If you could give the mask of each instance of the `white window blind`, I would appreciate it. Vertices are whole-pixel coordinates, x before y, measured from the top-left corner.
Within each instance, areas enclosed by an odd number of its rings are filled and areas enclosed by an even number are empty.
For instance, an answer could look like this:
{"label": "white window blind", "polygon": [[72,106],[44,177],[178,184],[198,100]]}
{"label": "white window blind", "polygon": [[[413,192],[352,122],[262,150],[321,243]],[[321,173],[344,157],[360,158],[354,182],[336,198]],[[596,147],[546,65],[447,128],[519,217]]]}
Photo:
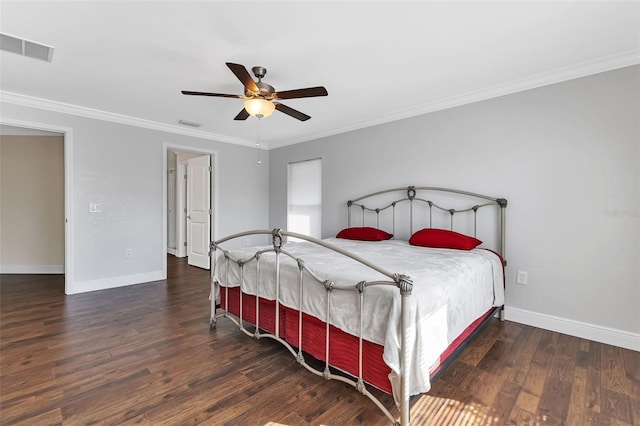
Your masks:
{"label": "white window blind", "polygon": [[311,236],[317,238],[321,238],[321,158],[312,160],[290,163],[288,169],[288,196],[287,229],[290,232],[295,232]]}

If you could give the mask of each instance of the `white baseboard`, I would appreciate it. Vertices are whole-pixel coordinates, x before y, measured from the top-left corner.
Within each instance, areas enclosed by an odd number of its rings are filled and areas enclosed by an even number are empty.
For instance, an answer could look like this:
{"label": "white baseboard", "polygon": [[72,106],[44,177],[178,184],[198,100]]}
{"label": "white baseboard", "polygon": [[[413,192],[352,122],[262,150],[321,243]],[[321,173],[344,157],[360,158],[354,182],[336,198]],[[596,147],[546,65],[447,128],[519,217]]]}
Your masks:
{"label": "white baseboard", "polygon": [[132,285],[154,281],[163,280],[164,276],[162,271],[156,271],[152,272],[125,276],[121,276],[97,280],[72,283],[69,287],[67,294],[74,294],[87,292],[107,289]]}
{"label": "white baseboard", "polygon": [[187,257],[187,256],[186,252],[178,250],[179,249],[173,248],[167,248],[167,253],[172,255],[178,258],[182,258]]}
{"label": "white baseboard", "polygon": [[64,274],[65,272],[64,265],[0,265],[0,273],[5,274]]}
{"label": "white baseboard", "polygon": [[573,336],[637,351],[640,351],[640,334],[601,326],[539,313],[508,307],[505,307],[505,319],[511,321]]}

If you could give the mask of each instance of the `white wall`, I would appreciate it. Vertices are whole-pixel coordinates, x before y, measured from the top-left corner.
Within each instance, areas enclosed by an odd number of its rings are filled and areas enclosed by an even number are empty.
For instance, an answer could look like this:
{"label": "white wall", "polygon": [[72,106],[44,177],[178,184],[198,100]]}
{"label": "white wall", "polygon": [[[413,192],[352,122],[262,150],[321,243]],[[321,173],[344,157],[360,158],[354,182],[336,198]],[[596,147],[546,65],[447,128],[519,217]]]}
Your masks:
{"label": "white wall", "polygon": [[[211,150],[218,152],[218,237],[248,228],[264,228],[268,222],[268,158],[261,167],[255,164],[255,149],[106,121],[7,103],[2,103],[2,120],[39,123],[73,129],[73,203],[72,207],[73,231],[73,283],[66,283],[70,293],[99,289],[163,278],[163,262],[166,258],[166,243],[163,239],[164,192],[162,187],[167,177],[163,174],[164,144]],[[89,213],[89,203],[101,203],[102,213]],[[125,248],[133,248],[133,258],[125,258]]]}
{"label": "white wall", "polygon": [[[511,319],[640,350],[640,107],[640,67],[633,66],[524,92],[270,151],[270,221],[272,227],[286,227],[286,167],[288,162],[323,157],[323,237],[332,236],[346,224],[346,200],[380,189],[410,185],[440,186],[467,190],[508,199],[507,218],[507,314]],[[528,285],[515,285],[516,270],[528,271]]]}

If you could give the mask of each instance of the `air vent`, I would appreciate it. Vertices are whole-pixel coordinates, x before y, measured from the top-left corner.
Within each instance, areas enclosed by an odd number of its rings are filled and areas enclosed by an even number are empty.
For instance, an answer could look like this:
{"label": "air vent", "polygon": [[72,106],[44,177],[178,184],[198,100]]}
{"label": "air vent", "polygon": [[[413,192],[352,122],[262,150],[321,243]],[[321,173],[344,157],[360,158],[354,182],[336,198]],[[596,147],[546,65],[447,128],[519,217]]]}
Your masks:
{"label": "air vent", "polygon": [[4,33],[0,33],[0,50],[2,50],[45,61],[51,62],[54,48],[50,46],[45,45],[13,36]]}
{"label": "air vent", "polygon": [[179,120],[179,124],[186,126],[193,127],[198,127],[202,126],[202,124],[181,119]]}

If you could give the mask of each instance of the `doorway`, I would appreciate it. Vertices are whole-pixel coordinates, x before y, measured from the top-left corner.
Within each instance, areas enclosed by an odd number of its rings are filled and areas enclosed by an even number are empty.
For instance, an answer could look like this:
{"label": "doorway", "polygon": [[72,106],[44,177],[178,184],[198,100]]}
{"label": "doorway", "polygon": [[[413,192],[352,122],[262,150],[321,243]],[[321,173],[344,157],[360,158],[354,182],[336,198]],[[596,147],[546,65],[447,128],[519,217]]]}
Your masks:
{"label": "doorway", "polygon": [[[165,145],[164,172],[165,178],[164,203],[165,207],[164,212],[165,224],[164,229],[167,254],[177,257],[187,257],[189,265],[196,266],[203,269],[210,269],[210,243],[214,238],[216,227],[216,216],[217,192],[216,188],[217,180],[217,153],[192,147],[172,145]],[[166,277],[166,261],[164,271]]]}
{"label": "doorway", "polygon": [[[51,141],[59,144],[59,138],[63,138],[62,147],[62,152],[57,154],[61,161],[56,164],[61,176],[57,179],[60,183],[56,190],[57,195],[55,200],[51,200],[41,210],[47,213],[51,207],[51,202],[59,203],[60,214],[54,219],[54,223],[48,224],[39,222],[30,224],[36,228],[41,227],[40,231],[49,231],[48,226],[54,230],[48,243],[53,245],[58,253],[56,258],[46,258],[38,259],[34,253],[24,258],[24,262],[11,261],[13,270],[8,270],[2,265],[3,272],[24,273],[31,273],[64,274],[65,294],[73,294],[72,208],[73,167],[72,160],[72,129],[43,123],[30,122],[6,118],[0,118],[0,134],[22,137],[29,137],[54,136]],[[35,243],[39,249],[47,242],[42,232]],[[46,155],[45,166],[52,165],[50,156]],[[27,216],[37,221],[38,215],[34,213]],[[54,180],[48,177],[38,182]],[[26,238],[21,244],[31,244]],[[32,211],[38,213],[35,205]],[[35,198],[46,198],[46,196]],[[15,203],[8,203],[9,206]],[[23,237],[28,237],[25,233]]]}

